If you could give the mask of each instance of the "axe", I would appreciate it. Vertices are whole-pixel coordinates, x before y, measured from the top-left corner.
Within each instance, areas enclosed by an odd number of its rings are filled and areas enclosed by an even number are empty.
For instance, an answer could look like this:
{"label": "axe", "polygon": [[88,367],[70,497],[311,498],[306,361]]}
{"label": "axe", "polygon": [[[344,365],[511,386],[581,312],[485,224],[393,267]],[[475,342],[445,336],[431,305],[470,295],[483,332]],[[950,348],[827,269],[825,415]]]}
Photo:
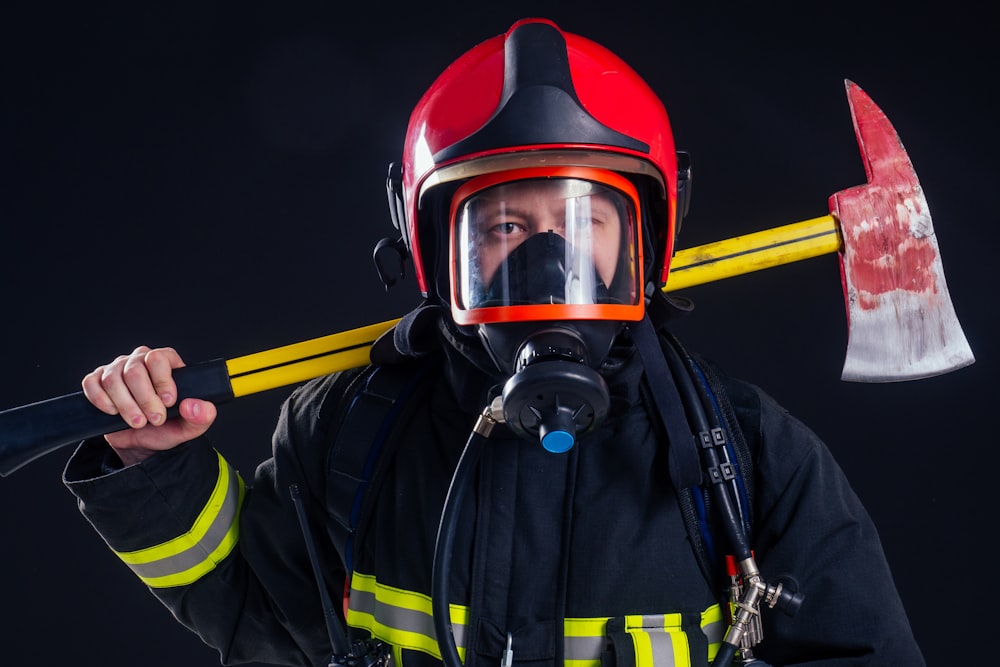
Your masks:
{"label": "axe", "polygon": [[[884,382],[916,379],[942,374],[975,362],[952,306],[926,200],[902,143],[885,115],[855,83],[846,81],[848,100],[869,183],[835,193],[829,199],[829,215],[679,251],[674,254],[665,291],[673,291],[834,252],[839,254],[849,328],[848,342],[842,380]],[[366,364],[372,343],[400,320],[396,319],[226,360],[218,359],[175,370],[179,398],[196,397],[221,403],[250,394],[297,383]],[[0,412],[0,476],[5,476],[46,453],[81,440],[127,428],[119,416],[102,413],[78,392]]]}

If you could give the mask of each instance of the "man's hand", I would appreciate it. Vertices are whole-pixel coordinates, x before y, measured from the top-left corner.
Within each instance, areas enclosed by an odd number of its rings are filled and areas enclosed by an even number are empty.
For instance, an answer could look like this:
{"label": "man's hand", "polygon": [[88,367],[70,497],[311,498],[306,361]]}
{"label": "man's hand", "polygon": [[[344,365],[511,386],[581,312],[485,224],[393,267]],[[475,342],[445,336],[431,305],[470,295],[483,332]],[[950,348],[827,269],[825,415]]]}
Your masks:
{"label": "man's hand", "polygon": [[177,402],[177,390],[172,375],[173,370],[185,366],[184,361],[173,348],[151,348],[140,345],[131,354],[120,356],[107,365],[100,366],[82,379],[83,393],[95,407],[108,414],[118,414],[129,425],[129,429],[105,435],[105,439],[118,454],[124,464],[129,465],[140,462],[157,452],[170,449],[204,434],[215,420],[217,413],[216,406],[210,402],[192,398],[184,399],[178,407],[179,416],[167,420],[167,409]]}

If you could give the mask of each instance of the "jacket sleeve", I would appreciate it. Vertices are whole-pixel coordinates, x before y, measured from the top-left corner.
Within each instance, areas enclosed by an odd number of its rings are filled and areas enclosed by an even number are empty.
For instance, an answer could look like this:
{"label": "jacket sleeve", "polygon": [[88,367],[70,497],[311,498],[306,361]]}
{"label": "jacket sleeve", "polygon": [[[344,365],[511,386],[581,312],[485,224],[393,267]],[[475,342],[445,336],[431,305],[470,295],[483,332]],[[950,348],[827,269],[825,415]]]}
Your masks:
{"label": "jacket sleeve", "polygon": [[785,576],[793,577],[805,599],[794,617],[770,609],[763,612],[764,639],[754,654],[773,665],[904,665],[911,667],[925,665],[891,574],[875,525],[826,445],[811,430],[757,388],[743,386],[744,395],[751,392],[759,406],[758,418],[745,426],[755,457],[755,495],[754,546],[762,576],[771,583]]}
{"label": "jacket sleeve", "polygon": [[286,665],[327,664],[331,649],[315,577],[290,491],[292,483],[300,486],[305,510],[332,599],[340,600],[345,573],[336,549],[325,536],[323,475],[330,417],[337,407],[330,390],[339,376],[330,376],[302,386],[285,401],[273,438],[273,456],[259,465],[248,484],[203,437],[156,455],[139,464],[123,468],[102,438],[84,442],[70,459],[63,479],[77,499],[81,511],[111,548],[178,620],[219,651],[221,663],[229,665],[255,661]]}

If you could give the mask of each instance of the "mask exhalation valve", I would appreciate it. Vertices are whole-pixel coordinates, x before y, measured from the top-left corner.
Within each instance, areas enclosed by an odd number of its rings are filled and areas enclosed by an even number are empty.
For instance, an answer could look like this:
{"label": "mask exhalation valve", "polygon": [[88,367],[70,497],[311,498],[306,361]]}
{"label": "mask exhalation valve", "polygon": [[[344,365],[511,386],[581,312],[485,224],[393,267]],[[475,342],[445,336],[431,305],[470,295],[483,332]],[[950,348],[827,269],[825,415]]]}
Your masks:
{"label": "mask exhalation valve", "polygon": [[607,385],[602,377],[585,362],[586,347],[579,337],[561,327],[540,331],[526,340],[517,355],[516,371],[505,384],[502,391],[503,417],[509,427],[523,437],[537,438],[545,449],[554,453],[564,453],[572,448],[578,436],[590,430],[606,416],[610,402]]}

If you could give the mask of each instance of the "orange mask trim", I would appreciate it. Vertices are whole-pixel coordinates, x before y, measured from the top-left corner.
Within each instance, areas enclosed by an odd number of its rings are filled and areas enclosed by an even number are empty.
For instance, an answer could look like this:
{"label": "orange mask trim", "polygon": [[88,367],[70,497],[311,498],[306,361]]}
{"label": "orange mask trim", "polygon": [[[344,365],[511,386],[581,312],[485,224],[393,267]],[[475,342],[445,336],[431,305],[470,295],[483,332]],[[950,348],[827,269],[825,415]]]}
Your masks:
{"label": "orange mask trim", "polygon": [[[517,169],[491,173],[472,178],[457,189],[452,198],[449,213],[449,273],[452,317],[459,326],[502,322],[580,320],[639,321],[644,315],[644,302],[641,294],[644,265],[641,222],[642,213],[638,194],[633,184],[618,173],[598,168],[578,166],[548,166]],[[636,292],[635,304],[537,304],[465,308],[460,306],[461,300],[458,293],[458,258],[456,254],[456,221],[462,206],[473,195],[488,188],[505,183],[543,178],[574,178],[606,186],[622,194],[633,206],[635,215],[633,236],[631,240],[635,255],[635,273],[632,277]]]}

